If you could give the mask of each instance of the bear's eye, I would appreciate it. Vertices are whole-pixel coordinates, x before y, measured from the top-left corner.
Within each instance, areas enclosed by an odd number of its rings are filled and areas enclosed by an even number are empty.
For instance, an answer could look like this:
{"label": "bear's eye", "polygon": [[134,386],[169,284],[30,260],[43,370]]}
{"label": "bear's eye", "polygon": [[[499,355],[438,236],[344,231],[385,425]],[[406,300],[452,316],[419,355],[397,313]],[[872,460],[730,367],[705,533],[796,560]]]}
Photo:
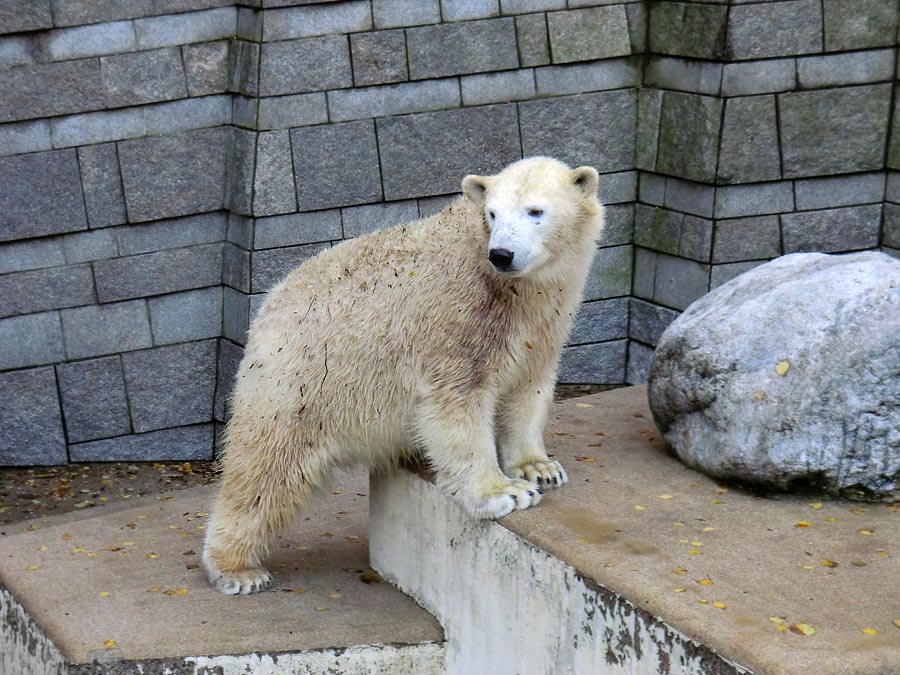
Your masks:
{"label": "bear's eye", "polygon": [[489,210],[489,218],[492,220],[496,219],[495,218],[495,213],[492,209],[490,212]]}
{"label": "bear's eye", "polygon": [[527,213],[530,217],[537,218],[541,217],[544,213],[543,209],[535,208],[527,209]]}

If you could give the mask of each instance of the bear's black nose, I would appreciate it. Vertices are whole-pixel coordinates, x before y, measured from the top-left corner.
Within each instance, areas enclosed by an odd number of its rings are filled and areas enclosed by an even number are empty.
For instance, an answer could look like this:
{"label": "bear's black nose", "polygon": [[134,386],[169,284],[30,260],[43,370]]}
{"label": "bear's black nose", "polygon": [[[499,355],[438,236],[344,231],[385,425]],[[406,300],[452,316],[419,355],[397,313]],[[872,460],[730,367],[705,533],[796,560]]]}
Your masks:
{"label": "bear's black nose", "polygon": [[506,249],[500,248],[494,248],[489,251],[489,260],[499,271],[508,271],[511,267],[514,256],[514,253]]}

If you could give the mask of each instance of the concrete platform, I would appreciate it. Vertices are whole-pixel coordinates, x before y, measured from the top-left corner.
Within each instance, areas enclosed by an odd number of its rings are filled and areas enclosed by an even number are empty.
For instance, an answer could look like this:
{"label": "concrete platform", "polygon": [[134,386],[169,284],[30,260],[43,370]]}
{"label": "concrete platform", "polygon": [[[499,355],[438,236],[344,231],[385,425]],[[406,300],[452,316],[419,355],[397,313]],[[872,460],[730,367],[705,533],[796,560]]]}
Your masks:
{"label": "concrete platform", "polygon": [[0,545],[0,667],[0,674],[13,675],[56,673],[297,673],[443,673],[443,632],[436,620],[410,599],[371,573],[368,566],[368,485],[365,473],[356,472],[337,482],[341,494],[326,494],[278,543],[271,568],[275,575],[274,588],[254,596],[226,597],[209,588],[198,566],[211,487],[195,488],[137,501],[130,508],[65,516],[11,526]]}
{"label": "concrete platform", "polygon": [[635,673],[883,675],[900,673],[900,518],[897,506],[799,498],[763,499],[720,484],[683,466],[669,454],[654,427],[645,399],[646,387],[633,387],[557,403],[547,430],[550,452],[567,467],[572,482],[559,491],[549,491],[538,507],[514,513],[497,523],[472,523],[421,474],[399,473],[375,479],[372,489],[372,561],[375,568],[421,601],[443,624],[448,636],[447,673]]}

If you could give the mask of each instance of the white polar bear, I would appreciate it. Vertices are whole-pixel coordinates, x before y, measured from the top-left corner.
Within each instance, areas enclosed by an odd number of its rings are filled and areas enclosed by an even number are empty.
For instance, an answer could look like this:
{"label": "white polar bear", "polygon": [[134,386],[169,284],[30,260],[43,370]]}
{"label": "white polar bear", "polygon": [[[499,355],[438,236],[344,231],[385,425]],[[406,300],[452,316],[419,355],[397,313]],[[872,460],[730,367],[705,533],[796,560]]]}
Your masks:
{"label": "white polar bear", "polygon": [[326,485],[336,466],[360,464],[381,468],[419,451],[436,471],[436,482],[476,518],[497,518],[540,502],[542,488],[562,486],[568,479],[561,465],[546,455],[542,434],[553,394],[559,357],[579,305],[605,215],[597,197],[598,173],[591,167],[570,168],[552,158],[533,157],[516,162],[494,177],[466,176],[461,185],[464,196],[438,215],[343,242],[299,266],[271,291],[253,324],[236,380],[221,463],[223,476],[208,527],[203,562],[210,583],[223,594],[249,593],[269,586],[272,576],[261,566],[274,532],[289,522],[316,489]]}

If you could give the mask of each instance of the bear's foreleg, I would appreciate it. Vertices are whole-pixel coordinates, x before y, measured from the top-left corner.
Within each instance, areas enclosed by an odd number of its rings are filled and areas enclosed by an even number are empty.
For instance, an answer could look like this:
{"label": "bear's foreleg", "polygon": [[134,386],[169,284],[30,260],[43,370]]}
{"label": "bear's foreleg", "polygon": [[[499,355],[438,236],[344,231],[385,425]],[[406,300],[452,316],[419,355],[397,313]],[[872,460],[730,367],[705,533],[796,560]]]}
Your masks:
{"label": "bear's foreleg", "polygon": [[553,396],[556,373],[548,372],[539,382],[526,382],[514,388],[504,396],[497,412],[497,426],[498,448],[504,472],[512,478],[524,479],[543,488],[558,487],[568,482],[568,476],[560,463],[548,457],[545,447],[543,434]]}
{"label": "bear's foreleg", "polygon": [[309,495],[309,487],[298,476],[293,481],[291,473],[279,472],[277,467],[259,466],[252,472],[227,474],[221,484],[207,527],[202,563],[209,582],[217,590],[228,595],[253,593],[269,587],[273,581],[271,575],[262,565],[274,535],[294,518],[297,510]]}
{"label": "bear's foreleg", "polygon": [[501,470],[498,463],[493,428],[493,401],[487,396],[474,394],[463,397],[435,394],[419,405],[416,426],[417,437],[430,463],[436,471],[436,482],[441,488],[455,497],[469,514],[476,518],[499,518],[517,509],[525,509],[540,502],[541,492],[537,486],[524,480],[508,478]]}

